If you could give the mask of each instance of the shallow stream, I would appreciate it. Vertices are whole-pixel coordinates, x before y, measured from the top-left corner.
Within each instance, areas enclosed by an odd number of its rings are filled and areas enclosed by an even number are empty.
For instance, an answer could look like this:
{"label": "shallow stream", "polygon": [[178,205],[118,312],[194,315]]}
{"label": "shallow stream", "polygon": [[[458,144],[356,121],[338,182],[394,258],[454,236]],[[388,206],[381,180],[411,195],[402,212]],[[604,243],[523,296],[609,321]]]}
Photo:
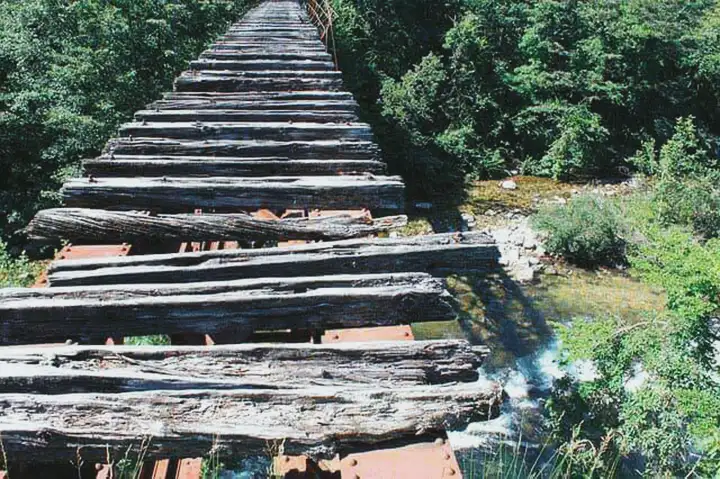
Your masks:
{"label": "shallow stream", "polygon": [[581,379],[592,379],[591,365],[577,364],[568,369],[560,366],[560,348],[555,335],[555,328],[572,324],[574,319],[613,315],[631,323],[639,320],[648,311],[661,309],[664,302],[663,294],[618,272],[612,271],[591,272],[565,268],[560,275],[543,275],[534,284],[520,285],[502,274],[489,276],[455,276],[448,278],[448,284],[460,300],[463,312],[458,321],[443,323],[429,323],[412,325],[417,339],[466,338],[476,344],[491,346],[491,356],[481,369],[481,381],[496,381],[502,384],[508,396],[498,419],[470,424],[465,431],[449,432],[450,442],[458,454],[466,478],[487,477],[489,472],[482,469],[489,455],[496,454],[499,449],[507,449],[522,457],[503,460],[522,463],[514,466],[517,472],[508,477],[522,477],[521,471],[538,470],[541,458],[546,452],[547,439],[544,424],[544,403],[552,389],[554,380],[569,374]]}

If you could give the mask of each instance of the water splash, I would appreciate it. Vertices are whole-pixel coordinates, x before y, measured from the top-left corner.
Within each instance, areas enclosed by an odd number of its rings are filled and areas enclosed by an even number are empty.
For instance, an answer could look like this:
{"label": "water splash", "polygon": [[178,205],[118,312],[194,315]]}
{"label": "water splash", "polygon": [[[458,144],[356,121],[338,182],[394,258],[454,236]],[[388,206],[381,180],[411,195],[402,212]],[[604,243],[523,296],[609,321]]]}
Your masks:
{"label": "water splash", "polygon": [[544,404],[551,392],[554,381],[569,375],[581,382],[590,381],[597,377],[597,373],[592,363],[588,361],[579,361],[567,367],[563,366],[560,361],[560,345],[557,339],[551,339],[535,353],[519,358],[512,365],[490,372],[480,369],[480,382],[495,382],[502,385],[507,395],[499,416],[493,420],[471,423],[464,431],[449,432],[449,438],[453,448],[458,450],[474,448],[493,449],[499,444],[515,445],[520,441],[527,447],[542,447],[545,441],[544,415],[543,417]]}

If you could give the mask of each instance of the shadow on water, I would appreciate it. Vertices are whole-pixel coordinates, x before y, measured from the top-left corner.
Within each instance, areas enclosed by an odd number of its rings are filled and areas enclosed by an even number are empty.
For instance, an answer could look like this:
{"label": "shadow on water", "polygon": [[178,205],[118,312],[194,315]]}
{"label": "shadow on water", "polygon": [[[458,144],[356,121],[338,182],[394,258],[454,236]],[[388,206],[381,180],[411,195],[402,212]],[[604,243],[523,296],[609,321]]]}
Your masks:
{"label": "shadow on water", "polygon": [[548,325],[543,312],[538,309],[535,303],[515,281],[501,270],[493,274],[473,280],[472,291],[480,300],[484,308],[484,315],[479,317],[470,312],[462,314],[459,321],[468,338],[472,341],[489,345],[498,352],[485,368],[493,369],[512,366],[514,361],[534,353],[545,346],[552,336],[552,330]]}
{"label": "shadow on water", "polygon": [[475,344],[488,345],[492,351],[491,357],[483,369],[489,373],[515,365],[516,361],[541,353],[555,343],[555,329],[558,324],[571,324],[575,318],[588,318],[611,315],[622,318],[629,323],[643,319],[645,312],[661,310],[665,302],[663,293],[618,272],[598,272],[569,269],[558,275],[542,275],[533,284],[520,284],[500,269],[481,273],[456,273],[446,277],[448,289],[453,292],[459,302],[460,310],[457,321],[413,324],[413,330],[417,339],[437,339],[464,338]]}
{"label": "shadow on water", "polygon": [[464,338],[475,344],[489,345],[493,354],[485,366],[486,371],[493,371],[506,367],[512,367],[517,359],[533,354],[544,347],[552,340],[553,332],[546,320],[544,312],[538,308],[535,300],[527,295],[521,286],[501,270],[484,274],[476,273],[451,275],[447,279],[448,288],[455,294],[460,304],[460,313],[457,322],[428,323],[412,325],[417,339]]}
{"label": "shadow on water", "polygon": [[[540,467],[554,452],[548,446],[548,432],[545,425],[544,404],[552,389],[554,380],[565,375],[559,363],[559,346],[555,336],[555,328],[560,324],[571,324],[574,319],[611,315],[623,318],[629,323],[640,320],[646,311],[660,309],[665,302],[663,294],[617,271],[595,272],[565,269],[560,275],[543,275],[533,284],[520,284],[499,269],[483,273],[457,273],[447,277],[447,285],[459,301],[460,311],[458,321],[412,325],[417,339],[464,338],[475,344],[490,346],[491,353],[480,372],[482,381],[491,380],[501,383],[508,396],[499,418],[489,421],[470,424],[465,431],[449,433],[451,443],[463,462],[464,474],[468,477],[496,477],[484,466],[493,467],[492,459],[513,463],[519,475],[501,477],[528,477],[527,471],[541,455]],[[591,371],[577,370],[573,374],[584,375]],[[511,457],[514,451],[519,451],[520,459]]]}

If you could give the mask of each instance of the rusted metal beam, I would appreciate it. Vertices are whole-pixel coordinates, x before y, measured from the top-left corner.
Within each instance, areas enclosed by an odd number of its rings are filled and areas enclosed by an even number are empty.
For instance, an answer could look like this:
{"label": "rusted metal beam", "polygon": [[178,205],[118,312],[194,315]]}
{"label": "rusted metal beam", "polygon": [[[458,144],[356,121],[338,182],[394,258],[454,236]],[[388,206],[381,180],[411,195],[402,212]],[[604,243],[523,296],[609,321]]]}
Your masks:
{"label": "rusted metal beam", "polygon": [[356,342],[373,341],[411,341],[415,339],[411,328],[409,325],[367,328],[347,329],[327,330],[322,337],[322,343]]}

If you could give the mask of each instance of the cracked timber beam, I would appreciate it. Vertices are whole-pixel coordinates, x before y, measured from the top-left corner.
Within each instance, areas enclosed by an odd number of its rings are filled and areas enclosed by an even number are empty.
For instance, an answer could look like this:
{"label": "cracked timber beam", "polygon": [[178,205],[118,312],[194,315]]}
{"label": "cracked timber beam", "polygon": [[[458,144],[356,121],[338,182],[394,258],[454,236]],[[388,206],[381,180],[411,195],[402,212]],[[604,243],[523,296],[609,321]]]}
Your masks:
{"label": "cracked timber beam", "polygon": [[374,219],[346,215],[317,218],[289,218],[278,220],[263,220],[247,214],[208,214],[150,215],[139,213],[77,208],[58,208],[39,211],[25,230],[31,239],[44,240],[66,239],[72,242],[102,243],[131,242],[139,240],[217,241],[256,240],[335,240],[362,237],[401,227],[407,224],[407,216],[397,216]]}
{"label": "cracked timber beam", "polygon": [[279,276],[378,273],[391,273],[454,270],[482,270],[494,265],[499,253],[493,240],[486,235],[479,233],[442,234],[392,239],[357,239],[278,248],[270,248],[212,251],[187,254],[164,254],[88,260],[54,262],[49,266],[48,275],[51,286],[106,284],[216,281],[242,278]]}
{"label": "cracked timber beam", "polygon": [[78,178],[67,181],[63,186],[62,192],[65,205],[69,207],[100,208],[110,208],[120,210],[143,210],[160,211],[165,213],[190,212],[197,208],[220,211],[267,208],[272,209],[305,208],[336,209],[354,209],[361,208],[391,210],[401,210],[404,206],[404,185],[399,177],[373,176],[312,176],[306,177],[267,177],[247,178],[223,177],[195,178],[191,177],[133,178],[120,177],[102,178]]}
{"label": "cracked timber beam", "polygon": [[411,322],[453,320],[456,316],[455,301],[440,281],[422,273],[405,274],[353,275],[250,279],[201,283],[139,284],[55,288],[12,288],[0,290],[0,344],[21,344],[64,341],[68,340],[91,341],[97,338],[184,333],[216,334],[231,333],[248,335],[257,330],[319,329],[407,324]]}

